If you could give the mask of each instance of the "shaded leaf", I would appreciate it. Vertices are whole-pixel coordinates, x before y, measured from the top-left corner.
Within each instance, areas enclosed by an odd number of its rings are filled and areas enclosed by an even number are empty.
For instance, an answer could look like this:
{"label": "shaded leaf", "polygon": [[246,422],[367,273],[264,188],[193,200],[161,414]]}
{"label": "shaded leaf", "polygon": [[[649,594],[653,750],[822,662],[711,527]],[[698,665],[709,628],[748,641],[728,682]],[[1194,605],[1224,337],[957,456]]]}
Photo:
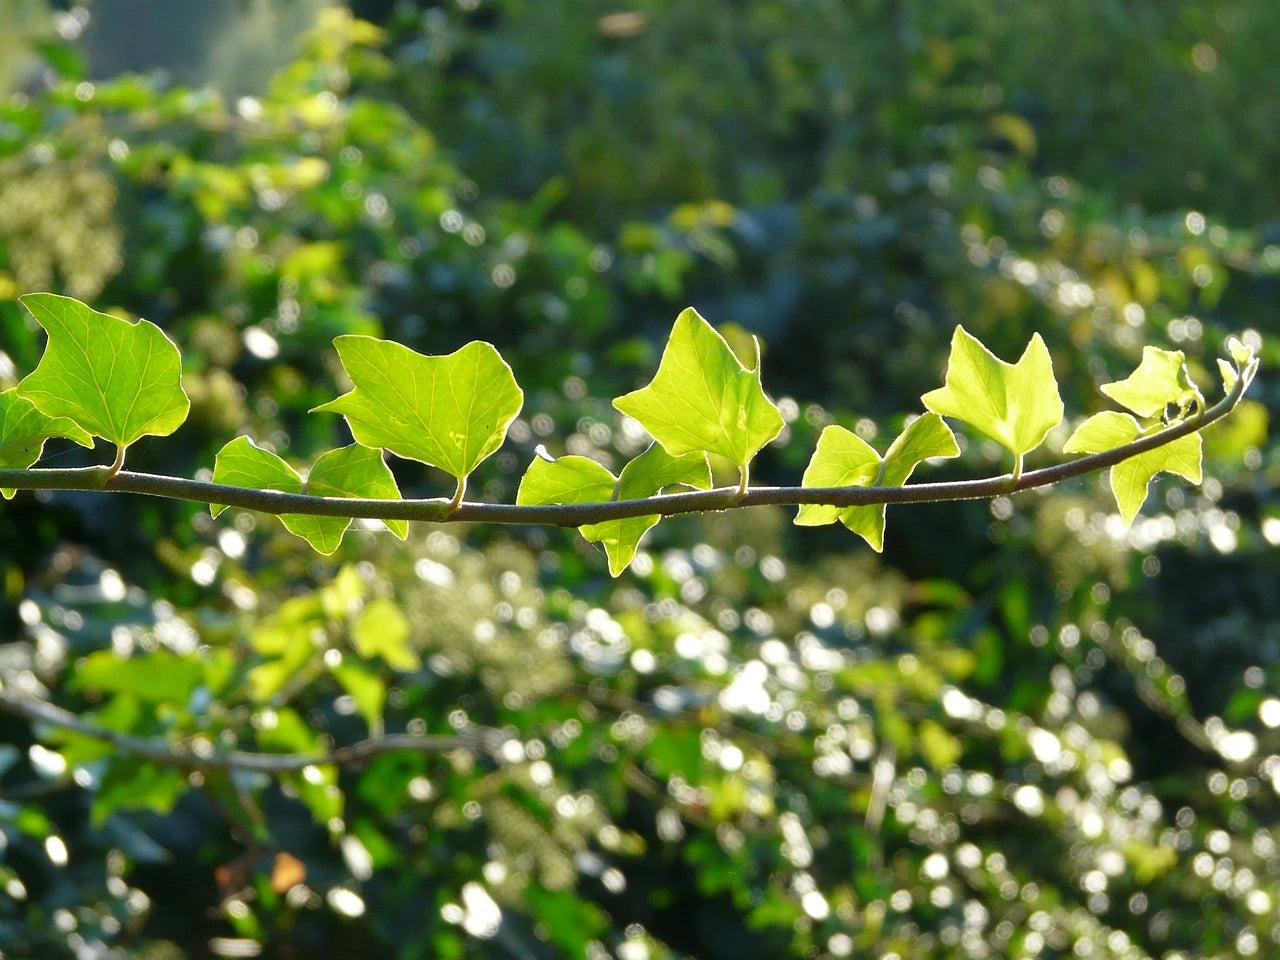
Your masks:
{"label": "shaded leaf", "polygon": [[[1194,483],[1201,481],[1202,436],[1197,432],[1173,441],[1153,450],[1136,455],[1112,467],[1108,478],[1124,523],[1130,524],[1146,499],[1148,483],[1159,472],[1175,473]],[[1138,438],[1143,432],[1135,419],[1126,414],[1109,410],[1091,417],[1075,430],[1062,449],[1067,453],[1099,453],[1124,445]]]}
{"label": "shaded leaf", "polygon": [[313,409],[344,414],[356,440],[365,446],[378,448],[440,468],[461,481],[501,445],[508,427],[522,408],[523,396],[508,365],[491,344],[475,341],[446,356],[423,356],[400,344],[365,336],[339,336],[334,343],[354,387],[349,393]]}
{"label": "shaded leaf", "polygon": [[1017,363],[1010,364],[997,358],[979,341],[958,325],[954,331],[944,387],[926,393],[921,399],[928,410],[968,423],[998,442],[1019,457],[1039,446],[1049,431],[1061,421],[1064,412],[1047,347],[1039,334],[1035,334]]}
{"label": "shaded leaf", "polygon": [[648,386],[613,400],[615,408],[639,421],[672,456],[701,451],[721,454],[740,467],[745,467],[761,447],[779,435],[785,423],[781,414],[762,389],[758,360],[753,370],[743,366],[726,341],[691,307],[679,314],[663,353],[657,373]]}
{"label": "shaded leaf", "polygon": [[71,298],[42,293],[23,296],[21,302],[48,333],[48,343],[36,370],[17,385],[19,395],[29,400],[47,416],[70,418],[81,430],[110,441],[123,448],[145,435],[165,436],[175,431],[184,422],[191,404],[181,386],[181,363],[178,349],[157,326],[143,319],[134,323],[96,311]]}
{"label": "shaded leaf", "polygon": [[[951,430],[937,413],[929,413],[912,421],[894,441],[883,458],[867,443],[845,428],[834,425],[825,427],[802,479],[802,486],[811,487],[869,485],[896,487],[904,485],[920,462],[934,458],[951,458],[959,455],[959,450]],[[838,518],[847,528],[861,536],[877,552],[882,551],[886,511],[886,504],[872,504],[842,508],[825,505],[801,505],[794,522],[798,525],[812,526],[830,523]]]}

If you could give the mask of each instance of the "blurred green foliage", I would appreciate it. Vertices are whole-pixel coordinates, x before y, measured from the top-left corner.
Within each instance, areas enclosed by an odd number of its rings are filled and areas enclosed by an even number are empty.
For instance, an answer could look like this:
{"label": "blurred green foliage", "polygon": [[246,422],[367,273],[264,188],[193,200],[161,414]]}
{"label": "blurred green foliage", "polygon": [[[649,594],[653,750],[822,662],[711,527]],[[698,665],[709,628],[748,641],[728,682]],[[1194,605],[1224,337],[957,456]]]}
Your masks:
{"label": "blurred green foliage", "polygon": [[[1206,483],[1162,486],[1126,533],[1100,479],[990,504],[896,507],[882,557],[842,529],[794,531],[780,511],[668,521],[616,583],[602,551],[556,530],[412,530],[406,545],[363,528],[329,561],[255,515],[72,494],[14,501],[0,512],[2,678],[106,728],[194,748],[307,753],[380,733],[499,728],[510,739],[497,756],[395,754],[277,777],[160,767],[67,732],[6,717],[0,755],[0,950],[9,956],[550,957],[1251,957],[1277,950],[1280,578],[1280,454],[1270,436],[1280,244],[1274,51],[1280,8],[1266,0],[1094,0],[700,4],[501,0],[411,4],[368,1],[322,12],[264,86],[251,66],[211,56],[190,86],[96,56],[94,34],[114,6],[0,8],[0,389],[35,367],[40,335],[12,298],[46,288],[157,323],[182,345],[193,415],[173,439],[137,443],[130,464],[194,476],[239,432],[300,465],[337,440],[335,418],[304,415],[343,390],[333,336],[379,334],[440,355],[475,337],[498,343],[528,395],[507,443],[472,479],[473,496],[509,501],[535,446],[594,458],[616,472],[647,440],[605,401],[652,376],[657,338],[690,302],[737,343],[757,333],[765,345],[765,386],[790,420],[755,468],[759,482],[797,479],[823,426],[839,423],[882,450],[940,376],[956,321],[1007,358],[1041,333],[1072,418],[1104,408],[1095,386],[1133,370],[1145,343],[1183,350],[1207,390],[1225,333],[1240,332],[1265,358],[1252,402],[1206,436]],[[237,50],[236,29],[255,36],[311,5],[258,2],[225,21],[192,16],[182,49]],[[975,436],[938,477],[1007,470],[995,445]],[[405,495],[451,494],[437,479],[396,464]]]}

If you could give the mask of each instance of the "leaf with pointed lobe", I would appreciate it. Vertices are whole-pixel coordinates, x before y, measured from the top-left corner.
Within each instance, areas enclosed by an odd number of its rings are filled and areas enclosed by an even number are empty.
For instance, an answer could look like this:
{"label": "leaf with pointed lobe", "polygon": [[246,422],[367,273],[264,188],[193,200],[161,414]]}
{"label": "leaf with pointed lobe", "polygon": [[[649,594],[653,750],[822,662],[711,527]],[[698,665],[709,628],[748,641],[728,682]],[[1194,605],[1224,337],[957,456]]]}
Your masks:
{"label": "leaf with pointed lobe", "polygon": [[1020,457],[1039,446],[1049,431],[1060,423],[1064,412],[1047,347],[1038,333],[1034,335],[1019,360],[1013,364],[1000,360],[960,325],[954,331],[944,386],[925,394],[921,399],[928,410],[968,423]]}

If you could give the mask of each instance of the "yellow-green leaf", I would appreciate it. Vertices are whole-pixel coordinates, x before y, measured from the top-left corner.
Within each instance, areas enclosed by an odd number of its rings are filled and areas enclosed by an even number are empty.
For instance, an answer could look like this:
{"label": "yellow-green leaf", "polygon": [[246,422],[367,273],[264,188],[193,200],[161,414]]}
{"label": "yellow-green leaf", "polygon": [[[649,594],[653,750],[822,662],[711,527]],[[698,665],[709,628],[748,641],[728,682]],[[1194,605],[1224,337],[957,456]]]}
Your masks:
{"label": "yellow-green leaf", "polygon": [[356,619],[351,632],[352,646],[362,658],[371,659],[379,656],[392,668],[400,670],[416,670],[420,665],[419,658],[409,645],[411,624],[393,600],[380,596],[366,604]]}
{"label": "yellow-green leaf", "polygon": [[753,369],[743,365],[723,337],[691,307],[679,314],[663,353],[657,373],[648,386],[613,400],[615,408],[637,420],[673,457],[692,452],[718,453],[744,469],[761,447],[779,435],[785,423],[779,411],[762,390],[758,359]]}
{"label": "yellow-green leaf", "polygon": [[[380,451],[356,444],[326,452],[318,458],[305,479],[279,456],[256,445],[248,437],[240,436],[226,444],[216,456],[213,480],[217,483],[297,494],[305,493],[320,496],[371,499],[400,499],[398,487]],[[335,552],[351,522],[350,518],[313,516],[287,513],[278,516],[289,532],[305,539],[320,553],[327,555]],[[383,521],[394,534],[402,539],[407,535],[407,521]],[[215,504],[210,507],[213,516],[217,516],[227,507]]]}
{"label": "yellow-green leaf", "polygon": [[43,293],[23,296],[21,302],[49,335],[46,349],[35,371],[18,384],[16,391],[49,417],[66,417],[82,430],[124,448],[145,435],[165,436],[174,432],[186,419],[190,404],[181,384],[181,363],[178,349],[157,326],[143,319],[134,323],[93,310],[72,298]]}
{"label": "yellow-green leaf", "polygon": [[1145,346],[1141,363],[1129,377],[1123,380],[1102,385],[1101,391],[1140,417],[1149,418],[1161,413],[1171,404],[1184,411],[1193,401],[1203,404],[1203,398],[1198,389],[1190,380],[1185,364],[1184,354],[1180,351],[1169,351],[1153,346]]}
{"label": "yellow-green leaf", "polygon": [[354,388],[340,397],[313,409],[344,414],[356,440],[367,447],[384,448],[399,456],[439,467],[461,482],[503,443],[508,427],[522,408],[523,396],[508,365],[491,344],[475,341],[446,356],[425,356],[396,343],[365,336],[349,335],[336,338],[335,345]]}
{"label": "yellow-green leaf", "polygon": [[[93,437],[66,417],[50,417],[41,412],[28,400],[19,396],[15,387],[0,393],[0,469],[24,469],[34,464],[41,456],[45,440],[54,437],[66,437],[85,447],[93,447]],[[11,489],[0,489],[0,494],[9,500],[16,492]]]}
{"label": "yellow-green leaf", "polygon": [[[1121,515],[1126,525],[1130,524],[1145,501],[1150,480],[1159,472],[1175,473],[1194,483],[1201,482],[1202,438],[1198,432],[1180,438],[1155,449],[1129,458],[1111,468],[1109,481]],[[1126,414],[1110,411],[1094,415],[1076,429],[1063,447],[1065,453],[1099,453],[1124,445],[1138,438],[1143,432],[1135,419]]]}
{"label": "yellow-green leaf", "polygon": [[[929,413],[912,421],[894,441],[882,459],[872,446],[838,424],[824,428],[813,456],[802,478],[804,487],[877,486],[896,487],[904,485],[920,462],[934,458],[952,458],[960,453],[951,430],[937,413]],[[824,525],[838,519],[849,529],[859,535],[877,552],[883,550],[886,504],[872,504],[841,508],[827,505],[801,505],[794,522],[803,526]]]}
{"label": "yellow-green leaf", "polygon": [[998,442],[1019,458],[1040,445],[1049,431],[1061,421],[1064,412],[1047,347],[1037,332],[1016,364],[1010,364],[997,358],[979,341],[958,325],[954,333],[944,386],[924,395],[922,400],[927,409],[968,423]]}

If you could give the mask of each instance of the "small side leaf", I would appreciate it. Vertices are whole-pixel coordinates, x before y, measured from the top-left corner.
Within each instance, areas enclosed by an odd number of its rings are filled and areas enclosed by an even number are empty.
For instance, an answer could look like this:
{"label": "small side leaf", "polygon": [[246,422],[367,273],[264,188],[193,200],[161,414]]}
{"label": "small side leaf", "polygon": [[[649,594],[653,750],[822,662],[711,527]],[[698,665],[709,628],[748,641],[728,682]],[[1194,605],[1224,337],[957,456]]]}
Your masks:
{"label": "small side leaf", "polygon": [[[307,477],[303,492],[316,496],[379,499],[400,499],[401,495],[393,475],[380,451],[358,444],[352,444],[345,447],[329,451],[317,458]],[[383,525],[399,539],[406,540],[408,531],[408,520],[382,520]]]}
{"label": "small side leaf", "polygon": [[[616,499],[642,499],[656,494],[666,487],[679,485],[708,490],[712,483],[706,453],[689,453],[674,457],[656,443],[624,467],[621,476],[616,478],[608,469],[586,457],[568,456],[553,460],[540,456],[531,463],[517,492],[517,505],[600,503]],[[634,558],[640,537],[661,519],[658,514],[583,525],[578,529],[587,541],[603,543],[608,557],[611,575],[619,576]]]}
{"label": "small side leaf", "polygon": [[[19,396],[15,387],[0,393],[0,469],[25,469],[33,465],[41,456],[45,440],[54,437],[67,437],[83,447],[93,447],[93,437],[66,417],[50,417],[41,412],[28,400]],[[0,489],[0,494],[7,500],[16,492],[11,489]]]}
{"label": "small side leaf", "polygon": [[[246,436],[229,441],[216,456],[213,482],[290,493],[305,493],[321,496],[357,498],[400,499],[398,488],[380,452],[357,444],[327,452],[317,459],[306,481],[279,456],[257,446]],[[335,552],[351,522],[350,518],[313,516],[287,513],[278,516],[290,532],[308,541],[314,549],[327,556]],[[403,539],[407,532],[407,521],[384,521],[392,532]],[[222,505],[211,505],[211,514],[216,517],[226,508]]]}
{"label": "small side leaf", "polygon": [[1010,364],[997,358],[979,341],[958,325],[954,333],[944,386],[924,395],[922,401],[928,410],[968,423],[998,442],[1019,458],[1039,446],[1049,432],[1061,421],[1064,412],[1047,347],[1037,332],[1016,364]]}
{"label": "small side leaf", "polygon": [[[1125,460],[1111,468],[1109,481],[1121,515],[1126,525],[1130,524],[1145,501],[1150,480],[1159,472],[1175,473],[1194,483],[1200,483],[1202,476],[1202,436],[1197,432]],[[1136,420],[1125,413],[1110,411],[1094,415],[1076,429],[1063,448],[1066,453],[1100,453],[1124,445],[1138,438],[1142,431]]]}
{"label": "small side leaf", "polygon": [[36,370],[19,383],[16,390],[49,417],[67,417],[84,431],[125,448],[144,435],[164,436],[173,433],[185,420],[191,403],[181,386],[181,361],[178,349],[157,326],[143,319],[134,323],[96,311],[71,298],[44,293],[24,295],[20,301],[48,333],[48,343]]}
{"label": "small side leaf", "polygon": [[[706,453],[692,452],[673,457],[659,443],[655,443],[625,466],[619,475],[616,500],[642,499],[653,496],[672,486],[682,486],[697,489],[710,489],[713,481]],[[587,541],[602,543],[606,551],[611,575],[618,577],[633,562],[642,536],[661,519],[659,515],[647,515],[581,526],[579,530]]]}
{"label": "small side leaf", "polygon": [[637,420],[673,457],[692,452],[718,453],[744,469],[759,449],[779,435],[785,423],[779,411],[762,389],[758,359],[753,369],[743,365],[723,337],[691,307],[678,316],[654,377],[648,386],[613,400],[615,408]]}
{"label": "small side leaf", "polygon": [[586,457],[573,455],[549,460],[540,455],[533,460],[522,479],[517,492],[516,503],[521,505],[572,504],[598,502],[605,502],[611,499],[617,479],[606,467]]}
{"label": "small side leaf", "polygon": [[[871,446],[840,426],[828,426],[820,436],[817,448],[802,479],[802,487],[860,485],[903,486],[921,461],[934,458],[951,458],[959,455],[959,449],[951,430],[937,413],[929,413],[912,421],[894,441],[883,459]],[[794,522],[798,525],[820,525],[838,518],[848,529],[862,537],[877,552],[882,551],[886,512],[886,504],[871,504],[842,508],[823,505],[803,505]]]}
{"label": "small side leaf", "polygon": [[1203,406],[1203,398],[1198,389],[1190,380],[1185,364],[1184,354],[1180,351],[1169,351],[1153,346],[1146,346],[1139,366],[1127,379],[1100,386],[1102,392],[1140,417],[1149,418],[1160,414],[1171,404],[1184,411],[1193,401]]}
{"label": "small side leaf", "polygon": [[440,468],[462,483],[476,466],[500,447],[508,428],[523,406],[523,395],[509,366],[491,344],[475,341],[446,356],[425,356],[397,343],[357,334],[337,337],[334,344],[354,387],[349,393],[313,409],[344,414],[356,440],[367,447],[386,448],[396,455]]}

